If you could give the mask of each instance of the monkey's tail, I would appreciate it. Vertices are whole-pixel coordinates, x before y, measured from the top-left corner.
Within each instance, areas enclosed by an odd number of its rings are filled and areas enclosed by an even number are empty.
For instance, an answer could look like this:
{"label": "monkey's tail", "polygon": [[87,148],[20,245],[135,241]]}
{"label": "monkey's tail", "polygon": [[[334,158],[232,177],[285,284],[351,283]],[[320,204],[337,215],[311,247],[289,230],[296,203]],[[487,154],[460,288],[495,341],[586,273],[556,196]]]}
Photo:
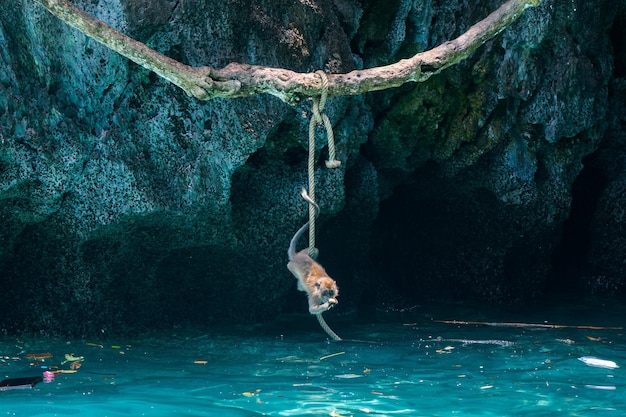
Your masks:
{"label": "monkey's tail", "polygon": [[[310,226],[310,221],[308,221],[295,233],[290,243],[288,250],[288,257],[291,261],[296,252],[296,248],[297,242],[306,229]],[[320,210],[319,206],[315,201],[311,199],[306,190],[303,187],[301,194],[302,198],[306,201],[311,205],[315,207],[316,211],[316,218],[319,214],[319,210]]]}
{"label": "monkey's tail", "polygon": [[342,340],[328,325],[322,316],[322,314],[321,313],[316,315],[319,323],[323,330],[335,341],[342,341]]}
{"label": "monkey's tail", "polygon": [[309,204],[314,206],[316,210],[315,212],[316,216],[316,218],[319,214],[320,208],[318,204],[309,196],[306,189],[304,187],[301,192],[301,195]]}
{"label": "monkey's tail", "polygon": [[294,256],[296,252],[296,248],[297,242],[300,238],[304,231],[308,228],[310,223],[307,221],[294,235],[290,243],[288,250],[288,258],[291,260]]}

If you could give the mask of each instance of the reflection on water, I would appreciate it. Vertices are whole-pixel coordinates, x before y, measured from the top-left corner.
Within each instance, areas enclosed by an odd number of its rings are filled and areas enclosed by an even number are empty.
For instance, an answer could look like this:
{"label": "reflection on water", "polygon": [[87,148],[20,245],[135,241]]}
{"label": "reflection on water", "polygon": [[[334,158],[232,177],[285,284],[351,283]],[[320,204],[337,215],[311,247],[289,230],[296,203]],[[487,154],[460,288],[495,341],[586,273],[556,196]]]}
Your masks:
{"label": "reflection on water", "polygon": [[408,313],[378,313],[364,321],[328,312],[328,323],[347,341],[330,343],[311,316],[284,317],[271,324],[223,329],[182,329],[125,340],[76,340],[5,338],[0,341],[2,378],[42,376],[44,371],[53,373],[53,378],[27,389],[0,391],[1,415],[20,416],[76,415],[91,416],[261,416],[357,416],[361,415],[462,416],[622,415],[626,407],[626,342],[622,328],[625,309],[618,303],[589,303],[547,308],[479,309],[462,306],[423,306]]}

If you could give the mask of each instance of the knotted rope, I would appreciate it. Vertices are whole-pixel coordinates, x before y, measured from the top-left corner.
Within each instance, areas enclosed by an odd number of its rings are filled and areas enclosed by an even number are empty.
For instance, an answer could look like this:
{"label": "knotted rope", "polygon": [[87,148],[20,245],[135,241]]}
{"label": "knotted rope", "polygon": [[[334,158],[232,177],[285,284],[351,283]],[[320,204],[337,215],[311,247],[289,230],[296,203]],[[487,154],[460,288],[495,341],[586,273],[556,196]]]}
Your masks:
{"label": "knotted rope", "polygon": [[[329,159],[325,163],[327,168],[331,169],[339,167],[341,162],[336,159],[336,153],[333,129],[330,121],[324,110],[328,94],[328,79],[324,71],[319,70],[315,72],[320,76],[322,87],[320,97],[313,97],[312,115],[309,124],[309,145],[308,168],[308,178],[309,186],[308,195],[315,202],[315,132],[317,124],[323,124],[328,139]],[[316,227],[315,229],[316,208],[311,203],[309,206],[309,255],[315,258],[316,252],[315,243]]]}
{"label": "knotted rope", "polygon": [[[309,205],[309,256],[317,258],[317,250],[315,247],[315,235],[316,233],[315,222],[317,210],[315,204],[315,132],[317,124],[323,124],[328,139],[329,159],[325,161],[326,167],[330,169],[339,167],[341,162],[336,159],[336,153],[334,135],[329,117],[324,113],[324,109],[328,95],[328,79],[324,71],[319,70],[315,72],[320,76],[322,85],[321,93],[320,97],[313,97],[313,102],[312,113],[309,125],[309,145],[308,168],[308,178],[309,186],[308,195],[313,203]],[[342,340],[337,334],[333,332],[325,321],[321,314],[316,314],[319,323],[322,328],[333,340],[338,341]]]}

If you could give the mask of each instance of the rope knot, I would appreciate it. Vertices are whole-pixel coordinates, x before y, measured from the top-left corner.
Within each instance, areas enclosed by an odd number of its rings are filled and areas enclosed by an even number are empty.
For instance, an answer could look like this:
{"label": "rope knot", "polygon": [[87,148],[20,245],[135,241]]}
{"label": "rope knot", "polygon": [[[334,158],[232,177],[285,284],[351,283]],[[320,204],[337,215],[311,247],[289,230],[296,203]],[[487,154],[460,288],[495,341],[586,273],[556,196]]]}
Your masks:
{"label": "rope knot", "polygon": [[319,70],[315,72],[315,73],[320,76],[321,80],[321,93],[319,107],[319,112],[323,112],[326,102],[328,95],[328,78],[324,71],[323,70]]}
{"label": "rope knot", "polygon": [[330,169],[334,169],[338,168],[341,164],[341,161],[337,160],[326,160],[325,163],[326,167]]}
{"label": "rope knot", "polygon": [[334,136],[332,125],[329,118],[323,111],[324,110],[328,95],[328,78],[324,71],[320,70],[314,72],[321,77],[321,93],[319,97],[313,97],[313,102],[312,115],[309,128],[309,142],[314,141],[315,129],[315,124],[323,124],[328,140],[329,156],[329,160],[325,161],[326,167],[332,169],[339,167],[342,163],[336,159],[336,152]]}

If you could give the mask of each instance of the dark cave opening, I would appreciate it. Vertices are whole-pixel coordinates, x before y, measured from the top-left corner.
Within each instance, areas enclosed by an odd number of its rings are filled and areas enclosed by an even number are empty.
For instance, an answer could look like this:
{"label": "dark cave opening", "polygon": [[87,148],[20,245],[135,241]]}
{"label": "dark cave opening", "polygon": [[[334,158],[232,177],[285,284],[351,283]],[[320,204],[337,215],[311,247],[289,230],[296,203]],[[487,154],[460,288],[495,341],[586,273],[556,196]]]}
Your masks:
{"label": "dark cave opening", "polygon": [[578,293],[581,289],[579,283],[581,277],[587,265],[587,257],[590,240],[590,227],[596,208],[597,203],[608,182],[607,177],[596,162],[597,152],[586,157],[583,161],[583,168],[573,183],[571,192],[572,198],[569,218],[563,224],[561,240],[554,250],[552,258],[552,271],[547,281],[545,290],[547,294],[563,293],[567,294]]}
{"label": "dark cave opening", "polygon": [[614,59],[614,77],[621,78],[626,77],[626,4],[623,3],[619,9],[609,33],[613,49]]}
{"label": "dark cave opening", "polygon": [[379,212],[372,233],[373,267],[379,276],[384,277],[386,284],[397,297],[392,301],[396,308],[409,306],[417,302],[469,300],[478,295],[468,291],[463,278],[456,280],[463,261],[458,248],[469,246],[472,239],[473,225],[482,221],[472,215],[481,206],[477,201],[471,202],[465,194],[457,192],[457,183],[444,178],[439,174],[439,168],[435,162],[430,161],[405,179],[402,183],[396,186],[389,197],[381,201]]}

